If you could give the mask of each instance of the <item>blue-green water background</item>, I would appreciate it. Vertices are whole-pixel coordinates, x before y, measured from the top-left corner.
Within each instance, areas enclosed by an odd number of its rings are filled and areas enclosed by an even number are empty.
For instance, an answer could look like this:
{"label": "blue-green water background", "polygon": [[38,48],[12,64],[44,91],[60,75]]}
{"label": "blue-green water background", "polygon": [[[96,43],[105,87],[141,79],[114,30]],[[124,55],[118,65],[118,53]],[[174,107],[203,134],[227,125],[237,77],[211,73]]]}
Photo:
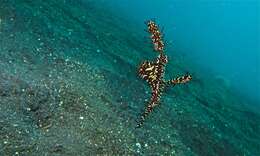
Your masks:
{"label": "blue-green water background", "polygon": [[[173,47],[180,53],[184,53],[193,60],[194,63],[226,79],[230,85],[236,88],[238,92],[260,103],[260,69],[259,28],[260,28],[259,21],[259,0],[188,0],[184,1],[178,0],[164,0],[160,1],[154,0],[112,0],[110,1],[105,1],[104,5],[119,14],[127,15],[137,23],[142,23],[144,19],[155,18],[164,27],[165,37],[171,42]],[[168,52],[168,54],[174,57],[174,53]]]}
{"label": "blue-green water background", "polygon": [[[144,155],[203,156],[258,156],[260,147],[260,120],[259,107],[255,107],[257,102],[248,100],[247,95],[252,93],[252,99],[256,97],[257,75],[253,71],[258,69],[256,61],[251,61],[257,59],[257,28],[254,24],[245,22],[251,21],[257,22],[255,18],[246,18],[254,15],[255,2],[229,2],[199,1],[195,2],[187,1],[173,1],[169,3],[156,1],[133,1],[59,0],[0,0],[0,155],[8,156],[19,155],[83,156],[90,155]],[[136,119],[140,118],[151,95],[151,91],[148,84],[138,76],[137,71],[141,62],[154,59],[156,55],[149,40],[149,34],[142,30],[147,28],[143,21],[152,18],[156,18],[157,23],[164,27],[165,37],[168,42],[165,53],[170,57],[165,70],[165,80],[183,75],[188,71],[194,76],[190,83],[167,88],[163,93],[159,105],[149,115],[141,128],[135,129]],[[240,20],[241,14],[240,10],[247,10],[247,14]],[[242,57],[246,53],[252,58]],[[234,40],[245,43],[236,44]],[[229,12],[231,8],[237,11]],[[245,32],[247,25],[250,29]],[[240,12],[239,16],[234,12]]]}

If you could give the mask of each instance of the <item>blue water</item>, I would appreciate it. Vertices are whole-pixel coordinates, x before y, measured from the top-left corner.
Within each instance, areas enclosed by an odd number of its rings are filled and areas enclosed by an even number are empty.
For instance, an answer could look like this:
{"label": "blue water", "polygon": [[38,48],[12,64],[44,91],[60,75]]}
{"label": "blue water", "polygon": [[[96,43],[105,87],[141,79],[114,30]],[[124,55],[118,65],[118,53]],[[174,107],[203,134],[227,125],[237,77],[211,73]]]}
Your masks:
{"label": "blue water", "polygon": [[138,23],[142,23],[144,19],[155,18],[164,28],[166,38],[172,43],[174,48],[180,53],[184,53],[189,57],[197,64],[212,71],[217,75],[225,79],[232,86],[236,88],[238,92],[254,100],[260,101],[260,60],[259,37],[259,0],[202,0],[198,1],[192,0],[183,1],[177,0],[165,0],[161,1],[151,0],[145,0],[141,1],[137,0],[114,0],[106,3],[112,10],[121,14],[123,12]]}
{"label": "blue water", "polygon": [[[259,109],[251,109],[258,103],[247,99],[259,99],[258,93],[259,87],[259,67],[257,17],[257,1],[188,1],[174,0],[161,1],[113,0],[109,1],[81,0],[0,0],[0,156],[24,155],[28,156],[41,155],[83,156],[90,155],[161,155],[188,156],[260,156],[260,118]],[[144,21],[154,17],[160,28],[164,27],[165,40],[169,43],[160,58],[166,54],[170,61],[165,66],[165,71],[152,61],[159,55],[154,51],[148,33],[142,30],[147,29]],[[142,68],[152,79],[156,78],[161,82],[184,75],[186,71],[191,72],[192,80],[186,83],[167,86],[162,86],[158,90],[152,91],[148,83],[140,77],[140,64],[151,66]],[[135,128],[138,123],[146,118],[141,127]],[[181,78],[170,82],[175,84],[176,80],[185,81]],[[165,74],[162,80],[157,76]],[[153,100],[160,100],[155,106]],[[142,63],[146,60],[151,63]],[[155,76],[152,72],[159,73]],[[153,111],[150,110],[152,104]]]}

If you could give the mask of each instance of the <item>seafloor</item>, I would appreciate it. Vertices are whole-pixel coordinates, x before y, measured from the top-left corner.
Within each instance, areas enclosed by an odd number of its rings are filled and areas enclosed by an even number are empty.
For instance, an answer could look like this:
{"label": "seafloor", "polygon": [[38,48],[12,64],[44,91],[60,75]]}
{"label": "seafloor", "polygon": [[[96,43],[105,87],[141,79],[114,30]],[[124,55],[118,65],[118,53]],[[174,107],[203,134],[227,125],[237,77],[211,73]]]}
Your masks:
{"label": "seafloor", "polygon": [[146,83],[137,77],[137,67],[140,62],[155,56],[150,45],[144,41],[145,32],[136,29],[134,24],[96,5],[93,1],[87,0],[82,1],[78,0],[0,0],[0,156],[18,155],[29,156],[33,155],[37,156],[116,155],[166,155],[189,156],[260,156],[260,115],[248,107],[248,102],[241,97],[236,96],[222,79],[212,77],[204,72],[200,72],[187,63],[182,55],[178,55],[176,51],[168,49],[167,53],[173,52],[176,56],[166,69],[166,77],[181,75],[187,71],[192,71],[194,78],[188,85],[177,86],[167,91],[162,98],[161,105],[148,118],[142,128],[135,129],[136,121],[144,107],[145,100],[149,99],[150,91]]}

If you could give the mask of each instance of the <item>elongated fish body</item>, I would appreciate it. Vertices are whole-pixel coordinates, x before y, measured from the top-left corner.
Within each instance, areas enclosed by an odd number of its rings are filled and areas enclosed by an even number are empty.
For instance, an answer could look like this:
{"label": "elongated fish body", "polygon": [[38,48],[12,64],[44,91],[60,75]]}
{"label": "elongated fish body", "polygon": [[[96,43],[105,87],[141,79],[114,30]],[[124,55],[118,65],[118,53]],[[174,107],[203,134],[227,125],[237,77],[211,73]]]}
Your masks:
{"label": "elongated fish body", "polygon": [[166,81],[164,79],[165,68],[167,63],[168,63],[168,59],[166,55],[164,53],[164,43],[162,39],[162,34],[159,29],[159,27],[154,21],[150,20],[145,23],[146,24],[148,28],[147,32],[150,33],[150,37],[154,47],[154,51],[158,52],[159,54],[157,58],[153,61],[145,61],[139,66],[138,71],[138,75],[148,83],[151,89],[151,97],[145,108],[144,112],[142,113],[140,118],[137,122],[137,128],[141,127],[143,124],[148,115],[153,111],[155,107],[159,105],[162,93],[164,92],[165,88],[169,86],[173,86],[177,84],[185,83],[191,80],[191,75],[187,75]]}

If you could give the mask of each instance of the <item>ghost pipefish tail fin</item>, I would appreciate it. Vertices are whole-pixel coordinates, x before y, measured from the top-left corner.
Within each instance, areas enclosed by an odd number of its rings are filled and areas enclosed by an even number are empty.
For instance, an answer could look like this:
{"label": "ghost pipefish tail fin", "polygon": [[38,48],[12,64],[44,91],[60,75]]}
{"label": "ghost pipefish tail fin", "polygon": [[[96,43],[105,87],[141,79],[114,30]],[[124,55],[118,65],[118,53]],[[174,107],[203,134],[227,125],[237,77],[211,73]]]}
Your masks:
{"label": "ghost pipefish tail fin", "polygon": [[150,38],[151,38],[154,49],[156,52],[163,53],[164,51],[164,46],[163,35],[158,25],[152,20],[148,20],[146,23],[147,27],[147,30],[150,34]]}

